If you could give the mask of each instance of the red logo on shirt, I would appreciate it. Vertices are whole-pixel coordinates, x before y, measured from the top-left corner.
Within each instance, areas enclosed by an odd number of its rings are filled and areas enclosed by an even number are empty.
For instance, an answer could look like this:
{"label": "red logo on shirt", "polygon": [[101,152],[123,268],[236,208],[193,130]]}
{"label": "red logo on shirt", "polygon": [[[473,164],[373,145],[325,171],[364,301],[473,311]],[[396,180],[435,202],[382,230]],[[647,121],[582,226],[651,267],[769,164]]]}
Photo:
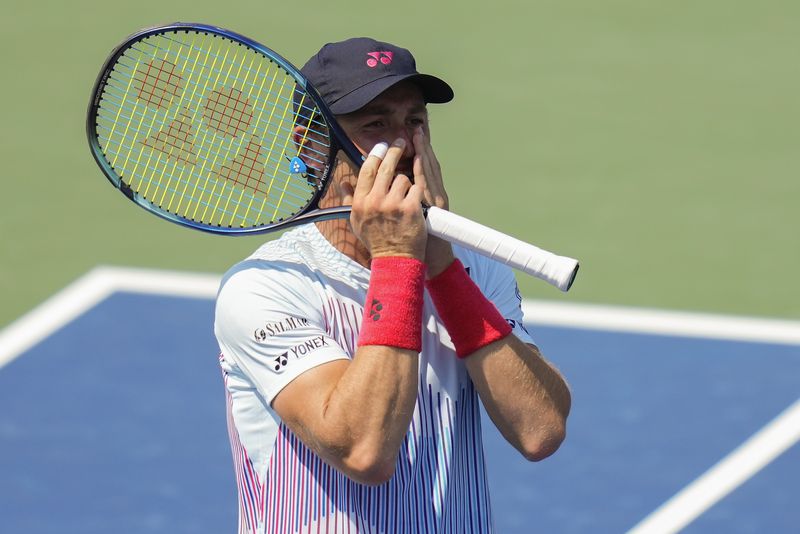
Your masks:
{"label": "red logo on shirt", "polygon": [[380,63],[387,65],[391,64],[393,57],[393,52],[389,51],[377,51],[367,53],[368,57],[366,63],[370,68],[374,68]]}

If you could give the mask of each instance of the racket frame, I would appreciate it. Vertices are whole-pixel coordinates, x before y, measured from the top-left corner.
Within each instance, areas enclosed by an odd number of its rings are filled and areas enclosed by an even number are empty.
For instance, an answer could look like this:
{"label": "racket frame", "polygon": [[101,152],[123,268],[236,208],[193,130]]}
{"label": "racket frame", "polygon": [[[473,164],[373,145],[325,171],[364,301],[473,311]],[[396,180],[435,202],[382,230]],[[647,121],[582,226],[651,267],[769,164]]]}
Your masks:
{"label": "racket frame", "polygon": [[[87,112],[86,131],[92,155],[108,180],[128,198],[146,210],[176,224],[214,234],[235,235],[259,234],[276,231],[313,221],[319,221],[349,217],[351,206],[320,208],[319,202],[326,192],[331,174],[335,168],[338,151],[342,150],[351,161],[360,166],[365,158],[347,136],[324,101],[300,71],[279,54],[267,47],[238,33],[215,26],[199,23],[175,23],[144,28],[130,35],[109,54],[94,84]],[[330,145],[326,164],[316,179],[320,184],[307,204],[291,217],[278,220],[270,224],[244,227],[211,225],[191,220],[162,209],[129,187],[115,171],[104,155],[97,133],[97,118],[106,83],[121,56],[135,44],[153,35],[192,31],[209,33],[215,37],[222,37],[250,48],[263,55],[291,75],[299,87],[310,97],[329,128]]]}
{"label": "racket frame", "polygon": [[[309,222],[350,217],[351,205],[320,209],[319,202],[326,192],[340,149],[355,165],[360,166],[365,158],[345,133],[324,101],[300,71],[284,58],[269,48],[235,32],[207,24],[178,22],[167,25],[145,28],[131,35],[110,53],[94,84],[87,115],[86,129],[92,155],[110,182],[131,200],[148,211],[176,224],[214,234],[243,235],[266,233]],[[260,53],[283,69],[293,77],[297,86],[309,96],[327,124],[330,144],[326,164],[316,181],[315,192],[306,205],[292,215],[269,224],[245,227],[210,225],[184,218],[162,209],[124,184],[104,155],[97,134],[97,118],[104,87],[119,57],[135,44],[152,35],[174,32],[203,32],[230,40]],[[475,223],[463,224],[449,232],[444,228],[460,217],[448,212],[423,205],[430,232],[455,242],[464,237],[462,244],[483,254],[542,279],[564,291],[569,291],[578,270],[578,261],[571,258],[558,256]],[[498,233],[492,244],[487,247],[473,244],[484,240],[484,235]],[[466,227],[471,227],[471,236],[466,238]],[[436,233],[432,227],[443,225]],[[502,255],[494,255],[502,249],[506,249]],[[531,268],[530,262],[542,264]],[[520,250],[519,261],[514,258]],[[553,259],[543,259],[543,254]]]}

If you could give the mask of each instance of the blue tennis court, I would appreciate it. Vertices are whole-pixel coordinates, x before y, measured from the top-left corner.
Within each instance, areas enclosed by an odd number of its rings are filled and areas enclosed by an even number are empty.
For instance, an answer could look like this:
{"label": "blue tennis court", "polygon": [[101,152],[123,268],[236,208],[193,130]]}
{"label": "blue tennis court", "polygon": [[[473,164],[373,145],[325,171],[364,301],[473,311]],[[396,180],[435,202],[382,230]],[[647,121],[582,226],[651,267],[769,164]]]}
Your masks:
{"label": "blue tennis court", "polygon": [[[233,470],[225,423],[224,393],[212,330],[213,299],[113,291],[51,332],[43,325],[37,341],[0,368],[0,473],[0,532],[81,534],[102,533],[184,533],[235,532],[236,502]],[[674,532],[676,528],[641,522],[766,427],[779,432],[786,444],[771,456],[755,446],[744,451],[764,464],[735,485],[722,479],[715,487],[721,497],[693,513],[678,505],[675,512],[690,516],[683,531],[694,533],[797,532],[800,516],[795,497],[800,493],[800,452],[796,411],[800,388],[800,343],[773,343],[637,333],[532,323],[528,326],[545,353],[566,375],[574,392],[568,439],[554,457],[535,465],[522,460],[486,420],[484,430],[491,481],[495,524],[497,533],[625,533],[640,523],[639,532]]]}

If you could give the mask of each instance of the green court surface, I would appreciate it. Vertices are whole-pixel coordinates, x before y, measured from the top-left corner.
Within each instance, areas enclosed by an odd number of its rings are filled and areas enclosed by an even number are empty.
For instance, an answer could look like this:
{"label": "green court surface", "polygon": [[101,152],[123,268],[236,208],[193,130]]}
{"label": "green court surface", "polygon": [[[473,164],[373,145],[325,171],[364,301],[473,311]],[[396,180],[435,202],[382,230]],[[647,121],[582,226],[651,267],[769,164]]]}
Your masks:
{"label": "green court surface", "polygon": [[794,1],[735,2],[704,0],[694,2],[588,1],[397,2],[151,1],[128,3],[9,0],[0,23],[3,110],[0,131],[3,236],[0,246],[0,327],[7,324],[97,264],[130,265],[220,273],[267,237],[227,238],[199,234],[153,218],[110,187],[90,156],[84,133],[85,112],[93,81],[108,52],[128,34],[143,26],[173,21],[199,21],[228,27],[266,44],[300,65],[324,42],[366,34],[412,48],[421,70],[443,76],[456,90],[455,102],[431,109],[434,145],[445,172],[454,211],[560,253],[581,258],[583,268],[572,291],[565,295],[531,278],[520,279],[522,293],[529,298],[617,304],[800,319],[800,151],[800,70],[798,66],[800,4]]}

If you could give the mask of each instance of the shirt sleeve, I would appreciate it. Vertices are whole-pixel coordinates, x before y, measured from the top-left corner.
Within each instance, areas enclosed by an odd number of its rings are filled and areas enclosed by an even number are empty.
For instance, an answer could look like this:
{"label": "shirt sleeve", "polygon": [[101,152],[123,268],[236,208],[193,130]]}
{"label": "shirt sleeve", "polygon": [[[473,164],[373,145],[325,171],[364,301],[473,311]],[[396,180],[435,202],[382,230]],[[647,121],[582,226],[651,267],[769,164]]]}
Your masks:
{"label": "shirt sleeve", "polygon": [[281,390],[302,373],[321,364],[350,357],[327,333],[319,304],[320,299],[313,287],[313,281],[294,269],[264,262],[247,262],[230,272],[224,279],[217,298],[215,318],[215,333],[224,358],[231,364],[237,366],[270,405]]}

